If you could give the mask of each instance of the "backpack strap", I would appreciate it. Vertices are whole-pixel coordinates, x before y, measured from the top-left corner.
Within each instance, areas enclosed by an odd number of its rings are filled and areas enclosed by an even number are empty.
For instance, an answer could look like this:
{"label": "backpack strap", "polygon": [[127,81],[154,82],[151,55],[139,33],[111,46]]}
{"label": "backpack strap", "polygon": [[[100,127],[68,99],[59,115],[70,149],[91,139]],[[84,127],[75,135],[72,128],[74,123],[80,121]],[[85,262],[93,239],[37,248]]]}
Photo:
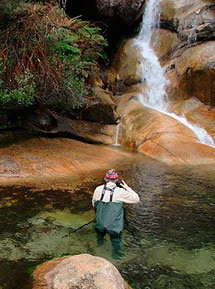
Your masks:
{"label": "backpack strap", "polygon": [[114,191],[116,187],[112,188],[114,189],[110,189],[111,193],[110,194],[110,202],[112,202],[113,198]]}
{"label": "backpack strap", "polygon": [[106,188],[106,183],[103,188],[102,194],[100,200],[101,202],[103,200],[106,190],[109,190],[111,192],[110,195],[110,202],[112,202],[113,198],[114,191],[117,186],[113,187],[115,188],[109,189],[111,188]]}
{"label": "backpack strap", "polygon": [[106,188],[106,183],[103,188],[102,194],[100,200],[101,202],[103,199],[105,194]]}

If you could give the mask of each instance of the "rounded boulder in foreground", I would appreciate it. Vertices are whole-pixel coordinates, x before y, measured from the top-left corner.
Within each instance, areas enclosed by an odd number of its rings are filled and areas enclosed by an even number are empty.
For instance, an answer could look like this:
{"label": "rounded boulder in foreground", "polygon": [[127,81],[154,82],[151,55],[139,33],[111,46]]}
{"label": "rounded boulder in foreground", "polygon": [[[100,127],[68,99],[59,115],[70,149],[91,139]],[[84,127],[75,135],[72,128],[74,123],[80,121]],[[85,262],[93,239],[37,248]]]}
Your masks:
{"label": "rounded boulder in foreground", "polygon": [[111,263],[100,257],[96,257],[88,254],[82,254],[73,256],[58,258],[44,263],[36,267],[33,276],[35,280],[33,285],[33,289],[44,289],[48,288],[57,289],[72,289],[70,288],[82,289],[131,289],[128,285],[123,279],[119,272]]}

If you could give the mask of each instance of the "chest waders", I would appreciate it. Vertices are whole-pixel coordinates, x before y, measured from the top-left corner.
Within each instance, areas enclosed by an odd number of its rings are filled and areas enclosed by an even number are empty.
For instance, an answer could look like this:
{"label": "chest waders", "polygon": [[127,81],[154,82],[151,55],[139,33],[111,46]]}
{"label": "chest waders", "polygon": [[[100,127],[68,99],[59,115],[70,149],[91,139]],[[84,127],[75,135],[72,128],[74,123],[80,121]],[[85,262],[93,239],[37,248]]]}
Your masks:
{"label": "chest waders", "polygon": [[[113,189],[107,188],[105,183],[100,200],[95,202],[94,206],[95,208],[95,221],[94,228],[99,231],[102,232],[108,232],[108,233],[113,235],[117,235],[121,233],[123,229],[123,219],[124,215],[123,204],[121,203],[117,203],[112,201],[113,199],[114,189],[115,191],[116,187],[112,188]],[[106,191],[110,191],[110,201],[108,202],[103,202],[104,194],[105,196]]]}

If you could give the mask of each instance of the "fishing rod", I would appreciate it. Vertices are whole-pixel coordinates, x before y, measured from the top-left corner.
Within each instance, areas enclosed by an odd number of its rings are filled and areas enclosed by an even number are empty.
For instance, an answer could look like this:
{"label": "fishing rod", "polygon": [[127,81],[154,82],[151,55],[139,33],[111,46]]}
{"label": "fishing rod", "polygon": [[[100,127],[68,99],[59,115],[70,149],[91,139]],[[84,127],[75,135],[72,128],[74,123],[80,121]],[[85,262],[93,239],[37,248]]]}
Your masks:
{"label": "fishing rod", "polygon": [[67,234],[64,236],[62,237],[67,237],[68,236],[72,233],[74,233],[78,231],[86,226],[87,226],[94,222],[94,219],[85,224],[80,226],[81,227],[79,227],[75,229],[71,229],[67,230],[69,231],[69,234]]}
{"label": "fishing rod", "polygon": [[89,222],[75,229],[72,229],[71,233],[74,233],[79,230],[90,224],[94,222],[94,219]]}

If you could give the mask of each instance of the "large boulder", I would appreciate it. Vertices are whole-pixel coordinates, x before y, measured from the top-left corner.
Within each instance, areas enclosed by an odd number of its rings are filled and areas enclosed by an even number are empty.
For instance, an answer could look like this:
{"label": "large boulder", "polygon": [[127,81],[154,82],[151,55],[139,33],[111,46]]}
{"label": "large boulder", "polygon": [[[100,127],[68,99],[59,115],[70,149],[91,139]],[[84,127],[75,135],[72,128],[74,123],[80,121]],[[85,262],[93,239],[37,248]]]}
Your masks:
{"label": "large boulder", "polygon": [[198,107],[197,107],[191,111],[186,114],[186,116],[189,121],[198,125],[205,128],[213,138],[215,142],[215,126],[213,122],[215,119],[215,108],[209,107],[211,106],[202,105]]}
{"label": "large boulder", "polygon": [[161,10],[161,17],[162,25],[171,30],[173,29],[178,32],[179,38],[183,41],[188,42],[188,44],[194,43],[197,40],[204,40],[213,39],[215,34],[215,20],[214,16],[215,12],[214,1],[212,0],[163,0]]}
{"label": "large boulder", "polygon": [[69,288],[84,289],[132,289],[128,285],[123,279],[117,269],[109,262],[102,258],[93,256],[86,254],[79,255],[71,256],[63,258],[58,258],[38,266],[34,272],[33,276],[35,280],[34,282],[33,289],[46,289],[50,288],[57,289],[71,289]]}
{"label": "large boulder", "polygon": [[170,99],[188,99],[191,97],[196,97],[204,103],[213,106],[215,105],[215,88],[214,84],[215,76],[215,59],[214,54],[215,44],[214,40],[215,34],[215,10],[214,1],[210,0],[163,0],[161,6],[161,27],[165,28],[160,30],[157,44],[155,48],[156,52],[162,63],[166,68],[166,75],[169,84],[167,91]]}
{"label": "large boulder", "polygon": [[[101,21],[107,24],[117,30],[130,26],[136,22],[141,16],[143,11],[143,5],[145,0],[95,0],[69,0],[65,1],[61,0],[62,6],[65,6],[66,13],[71,17],[82,15],[83,19],[94,21]],[[66,2],[66,6],[62,4]]]}
{"label": "large boulder", "polygon": [[11,135],[9,141],[11,142],[0,148],[0,184],[7,187],[11,184],[21,184],[27,186],[28,182],[34,187],[58,189],[67,187],[70,191],[76,185],[78,185],[82,182],[92,181],[98,172],[102,172],[100,180],[105,171],[111,167],[117,166],[118,168],[124,165],[129,159],[134,157],[129,152],[118,150],[110,146],[100,146],[86,143],[66,138],[54,138],[26,136],[25,141],[22,134],[20,139],[17,134],[13,132],[13,144]]}
{"label": "large boulder", "polygon": [[[140,48],[135,45],[134,39],[127,39],[129,40],[124,40],[118,48],[111,64],[111,69],[112,73],[107,72],[107,79],[109,87],[116,93],[123,94],[129,92],[137,91],[139,90],[138,86],[141,81],[142,73],[141,57],[141,53]],[[114,78],[113,76],[113,72],[115,72]]]}
{"label": "large boulder", "polygon": [[115,124],[118,117],[116,113],[116,105],[113,99],[113,93],[110,91],[102,88],[98,86],[94,86],[94,101],[90,104],[81,109],[80,115],[83,120],[94,122],[101,124]]}
{"label": "large boulder", "polygon": [[174,51],[178,44],[179,43],[177,33],[166,29],[154,29],[152,36],[152,39],[156,38],[157,39],[152,42],[156,43],[155,48],[155,52],[159,59],[162,61],[166,60]]}
{"label": "large boulder", "polygon": [[72,138],[80,140],[91,143],[99,143],[112,145],[114,143],[114,139],[116,127],[116,125],[110,125],[82,120],[71,119],[67,117],[62,116],[58,113],[47,110],[37,110],[30,113],[27,117],[27,125],[32,129],[38,132],[51,135],[66,135]]}
{"label": "large boulder", "polygon": [[[205,41],[214,40],[215,34],[215,8],[213,0],[163,0],[161,4],[161,22],[160,24],[162,29],[159,33],[159,40],[156,49],[158,56],[161,57],[161,60],[167,60],[174,59],[180,56],[185,50],[189,48],[200,44]],[[165,33],[163,29],[167,31]]]}
{"label": "large boulder", "polygon": [[149,108],[142,105],[132,98],[131,99],[121,103],[118,109],[121,116],[121,122],[119,143],[127,147],[132,150],[135,150],[156,159],[169,163],[177,163],[197,165],[211,163],[215,164],[215,149],[200,142],[194,132],[172,117]]}
{"label": "large boulder", "polygon": [[182,99],[186,99],[192,97],[196,97],[206,104],[215,105],[215,57],[214,53],[215,49],[215,41],[209,41],[185,50],[181,55],[174,60],[170,62],[168,71],[166,75],[170,82],[169,90],[169,94],[171,98]]}

